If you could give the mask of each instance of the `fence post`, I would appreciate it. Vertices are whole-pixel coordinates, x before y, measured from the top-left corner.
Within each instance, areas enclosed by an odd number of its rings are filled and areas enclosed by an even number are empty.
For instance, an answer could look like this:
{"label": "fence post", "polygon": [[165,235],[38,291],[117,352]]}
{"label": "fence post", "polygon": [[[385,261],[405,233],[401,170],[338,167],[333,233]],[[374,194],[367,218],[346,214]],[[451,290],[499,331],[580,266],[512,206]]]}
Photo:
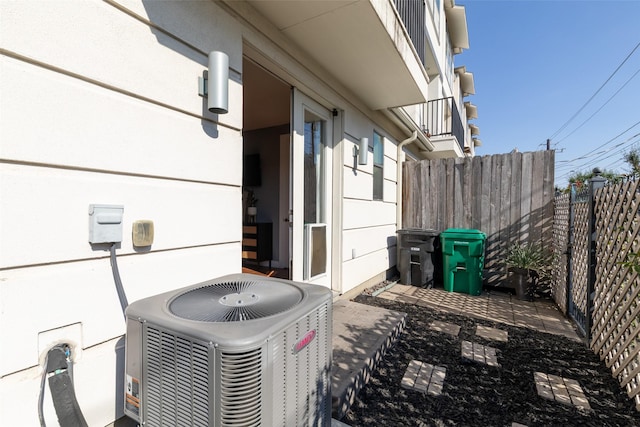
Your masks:
{"label": "fence post", "polygon": [[598,168],[594,168],[593,171],[594,176],[589,180],[589,215],[590,227],[588,247],[589,249],[589,266],[588,277],[587,300],[587,307],[585,331],[588,345],[590,345],[591,333],[591,329],[593,318],[593,313],[594,309],[593,305],[595,289],[595,283],[596,277],[595,272],[597,259],[596,258],[596,242],[597,238],[595,212],[595,193],[598,189],[603,188],[607,180],[601,176],[602,171]]}

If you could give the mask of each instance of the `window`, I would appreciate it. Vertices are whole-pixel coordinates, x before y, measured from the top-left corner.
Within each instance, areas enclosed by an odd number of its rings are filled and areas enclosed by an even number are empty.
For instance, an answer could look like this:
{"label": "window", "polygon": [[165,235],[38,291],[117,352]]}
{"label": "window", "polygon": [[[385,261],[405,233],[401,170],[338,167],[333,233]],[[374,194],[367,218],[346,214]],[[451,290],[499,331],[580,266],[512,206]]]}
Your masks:
{"label": "window", "polygon": [[446,51],[445,49],[446,54],[445,73],[447,81],[450,87],[452,87],[452,79],[454,71],[454,65],[453,50],[448,34],[446,40]]}
{"label": "window", "polygon": [[383,140],[382,136],[375,132],[374,131],[373,144],[373,200],[383,200],[383,190],[384,176],[383,171],[384,161]]}
{"label": "window", "polygon": [[304,151],[304,224],[324,222],[324,171],[325,167],[324,150],[324,122],[310,115],[312,113],[306,112],[305,120]]}

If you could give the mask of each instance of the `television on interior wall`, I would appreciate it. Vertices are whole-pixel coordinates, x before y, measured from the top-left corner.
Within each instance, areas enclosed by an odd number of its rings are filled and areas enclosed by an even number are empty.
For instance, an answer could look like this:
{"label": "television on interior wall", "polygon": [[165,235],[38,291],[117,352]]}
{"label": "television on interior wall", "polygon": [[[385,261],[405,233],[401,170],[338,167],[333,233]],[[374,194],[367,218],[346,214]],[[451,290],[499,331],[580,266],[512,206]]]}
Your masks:
{"label": "television on interior wall", "polygon": [[243,161],[243,186],[254,187],[261,186],[261,178],[260,155],[258,154],[250,154],[244,156]]}

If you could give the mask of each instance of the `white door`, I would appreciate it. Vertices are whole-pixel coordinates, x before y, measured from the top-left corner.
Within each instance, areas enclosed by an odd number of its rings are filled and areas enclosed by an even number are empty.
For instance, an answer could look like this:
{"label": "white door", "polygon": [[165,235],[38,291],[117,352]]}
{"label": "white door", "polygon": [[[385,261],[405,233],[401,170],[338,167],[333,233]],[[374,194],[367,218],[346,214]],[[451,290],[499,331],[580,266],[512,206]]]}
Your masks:
{"label": "white door", "polygon": [[292,280],[305,281],[331,287],[331,241],[332,185],[331,187],[333,142],[332,116],[330,111],[294,88],[293,93],[292,148],[291,152],[292,172],[291,186],[292,218],[293,223],[291,245],[292,267]]}

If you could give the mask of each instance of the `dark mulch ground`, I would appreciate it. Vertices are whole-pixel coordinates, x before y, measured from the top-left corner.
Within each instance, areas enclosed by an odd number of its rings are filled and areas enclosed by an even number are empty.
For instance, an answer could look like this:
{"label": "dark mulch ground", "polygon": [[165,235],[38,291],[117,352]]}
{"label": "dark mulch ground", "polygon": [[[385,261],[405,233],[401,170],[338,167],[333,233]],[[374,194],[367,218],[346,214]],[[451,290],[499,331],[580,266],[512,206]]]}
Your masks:
{"label": "dark mulch ground", "polygon": [[[640,414],[600,359],[583,344],[558,336],[498,323],[438,312],[427,308],[361,295],[354,301],[407,313],[407,325],[405,331],[383,359],[367,385],[359,394],[354,404],[342,421],[352,426],[510,426],[515,422],[530,426],[640,426]],[[588,412],[540,398],[537,394],[532,374],[537,371],[573,379],[580,383],[592,409]],[[401,380],[410,361],[415,360],[446,367],[446,378],[442,396],[435,397],[400,388]],[[494,368],[462,360],[460,356],[462,340],[472,341],[497,348],[500,368]],[[488,341],[474,335],[476,324],[508,330],[509,341],[505,343]],[[461,325],[460,335],[456,337],[428,330],[428,326],[434,319]]]}

